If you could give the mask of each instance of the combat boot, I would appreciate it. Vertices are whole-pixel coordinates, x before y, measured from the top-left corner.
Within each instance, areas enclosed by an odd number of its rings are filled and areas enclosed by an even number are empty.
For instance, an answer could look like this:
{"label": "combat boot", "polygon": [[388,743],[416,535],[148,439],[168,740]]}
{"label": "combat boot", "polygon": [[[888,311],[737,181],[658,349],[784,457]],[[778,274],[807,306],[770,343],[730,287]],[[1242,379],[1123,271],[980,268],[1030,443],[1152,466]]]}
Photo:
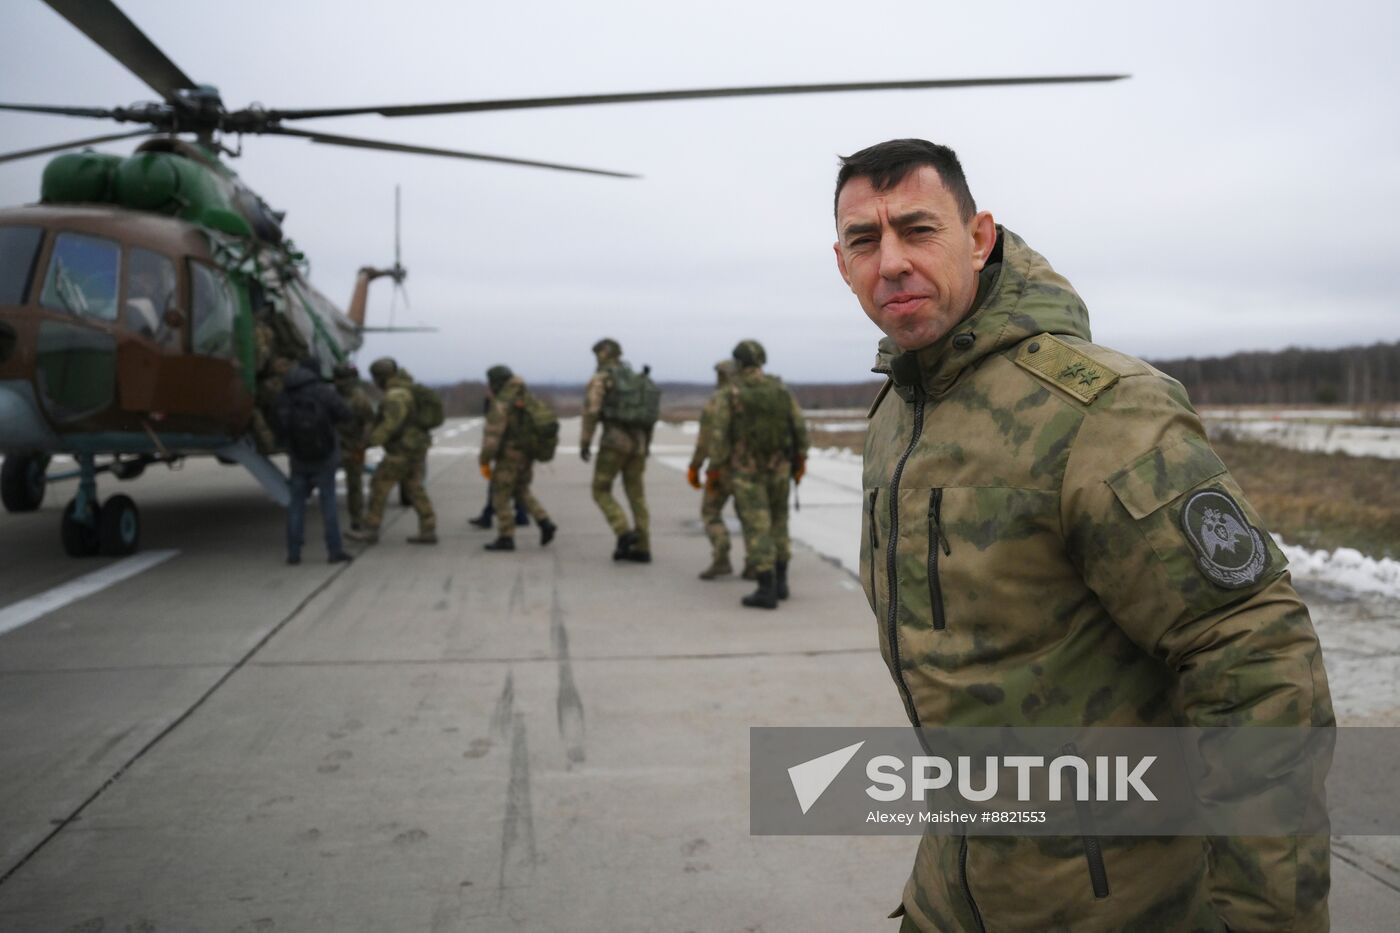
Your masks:
{"label": "combat boot", "polygon": [[493,518],[484,514],[473,519],[469,519],[468,523],[473,526],[483,530],[489,530],[493,524]]}
{"label": "combat boot", "polygon": [[775,563],[775,593],[778,600],[785,600],[789,598],[789,590],[787,578],[788,563],[784,561],[780,561]]}
{"label": "combat boot", "polygon": [[515,545],[513,537],[500,536],[493,541],[484,545],[484,549],[490,551],[515,551]]}
{"label": "combat boot", "polygon": [[434,531],[431,530],[427,531],[421,531],[419,534],[407,537],[406,541],[413,544],[434,545],[438,543],[438,537]]}
{"label": "combat boot", "polygon": [[775,579],[773,571],[757,572],[758,588],[752,593],[743,597],[741,601],[744,606],[754,608],[776,609],[778,605],[778,599],[775,584]]}
{"label": "combat boot", "polygon": [[718,577],[733,574],[733,567],[727,554],[721,557],[714,557],[710,566],[699,573],[699,578],[703,580],[712,580]]}
{"label": "combat boot", "polygon": [[542,518],[538,523],[541,534],[541,546],[547,546],[553,539],[557,531],[557,526],[553,521],[548,518]]}
{"label": "combat boot", "polygon": [[629,553],[639,540],[639,535],[634,531],[627,531],[617,536],[616,546],[612,556],[615,561],[625,559]]}
{"label": "combat boot", "polygon": [[631,562],[642,563],[649,563],[653,560],[649,551],[633,548],[627,552],[624,559]]}
{"label": "combat boot", "polygon": [[379,535],[377,527],[360,530],[351,530],[344,535],[349,539],[369,545],[377,544],[379,540]]}

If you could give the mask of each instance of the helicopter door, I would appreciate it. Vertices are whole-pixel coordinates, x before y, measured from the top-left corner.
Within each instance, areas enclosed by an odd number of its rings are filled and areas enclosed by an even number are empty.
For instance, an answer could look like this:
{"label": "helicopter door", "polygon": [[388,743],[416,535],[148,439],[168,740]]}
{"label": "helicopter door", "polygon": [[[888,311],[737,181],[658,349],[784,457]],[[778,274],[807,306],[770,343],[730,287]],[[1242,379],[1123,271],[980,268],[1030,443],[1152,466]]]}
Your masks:
{"label": "helicopter door", "polygon": [[121,247],[113,240],[84,234],[61,232],[55,238],[39,301],[46,310],[65,312],[70,317],[44,320],[39,326],[36,377],[36,387],[45,408],[55,423],[72,423],[97,414],[113,404],[116,386],[116,338],[109,327],[116,320]]}
{"label": "helicopter door", "polygon": [[127,252],[120,318],[122,329],[130,339],[120,341],[118,352],[118,394],[123,410],[138,412],[164,411],[168,407],[161,404],[159,388],[165,360],[183,353],[184,341],[184,316],[177,307],[178,279],[175,263],[167,256],[141,247],[130,247]]}

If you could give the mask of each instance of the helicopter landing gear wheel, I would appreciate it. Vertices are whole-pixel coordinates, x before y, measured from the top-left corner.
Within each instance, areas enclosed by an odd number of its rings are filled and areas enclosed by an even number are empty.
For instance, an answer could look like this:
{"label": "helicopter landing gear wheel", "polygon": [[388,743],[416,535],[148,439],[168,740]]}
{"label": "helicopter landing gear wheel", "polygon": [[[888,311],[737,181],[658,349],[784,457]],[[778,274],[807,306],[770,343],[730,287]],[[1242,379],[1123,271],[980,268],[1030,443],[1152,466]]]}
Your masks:
{"label": "helicopter landing gear wheel", "polygon": [[95,505],[91,507],[92,514],[89,522],[82,521],[78,516],[78,501],[75,497],[64,509],[61,525],[61,539],[65,553],[71,557],[88,557],[97,555],[101,546],[100,527],[101,511]]}
{"label": "helicopter landing gear wheel", "polygon": [[100,508],[98,524],[99,549],[101,554],[108,556],[125,556],[133,553],[138,549],[140,537],[140,515],[135,503],[130,497],[118,494],[110,498]]}
{"label": "helicopter landing gear wheel", "polygon": [[41,506],[46,488],[46,473],[50,458],[44,454],[27,454],[6,457],[0,471],[0,497],[6,510],[15,513],[35,511]]}

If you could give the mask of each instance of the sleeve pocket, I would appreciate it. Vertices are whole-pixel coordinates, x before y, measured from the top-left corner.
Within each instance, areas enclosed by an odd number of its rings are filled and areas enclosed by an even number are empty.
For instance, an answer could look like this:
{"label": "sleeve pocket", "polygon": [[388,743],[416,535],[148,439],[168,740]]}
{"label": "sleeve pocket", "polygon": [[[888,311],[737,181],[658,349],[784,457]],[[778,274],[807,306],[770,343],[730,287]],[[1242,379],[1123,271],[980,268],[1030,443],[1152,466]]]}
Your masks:
{"label": "sleeve pocket", "polygon": [[1112,475],[1107,482],[1119,501],[1134,520],[1141,520],[1185,493],[1226,472],[1226,467],[1203,437],[1191,435],[1164,446],[1155,447],[1122,470]]}

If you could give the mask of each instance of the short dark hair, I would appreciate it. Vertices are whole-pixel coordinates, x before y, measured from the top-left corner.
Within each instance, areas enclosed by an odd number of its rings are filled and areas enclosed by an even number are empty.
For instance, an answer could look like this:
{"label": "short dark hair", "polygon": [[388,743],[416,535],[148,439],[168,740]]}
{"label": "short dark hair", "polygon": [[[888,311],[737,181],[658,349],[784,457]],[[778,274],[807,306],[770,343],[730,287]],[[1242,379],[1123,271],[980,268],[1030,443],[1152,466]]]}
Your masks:
{"label": "short dark hair", "polygon": [[948,147],[920,139],[911,138],[891,140],[873,145],[848,156],[840,157],[841,168],[838,173],[833,204],[834,213],[841,190],[852,178],[868,178],[876,190],[883,191],[898,185],[912,169],[925,165],[933,167],[958,204],[961,220],[970,221],[977,209],[956,153]]}

